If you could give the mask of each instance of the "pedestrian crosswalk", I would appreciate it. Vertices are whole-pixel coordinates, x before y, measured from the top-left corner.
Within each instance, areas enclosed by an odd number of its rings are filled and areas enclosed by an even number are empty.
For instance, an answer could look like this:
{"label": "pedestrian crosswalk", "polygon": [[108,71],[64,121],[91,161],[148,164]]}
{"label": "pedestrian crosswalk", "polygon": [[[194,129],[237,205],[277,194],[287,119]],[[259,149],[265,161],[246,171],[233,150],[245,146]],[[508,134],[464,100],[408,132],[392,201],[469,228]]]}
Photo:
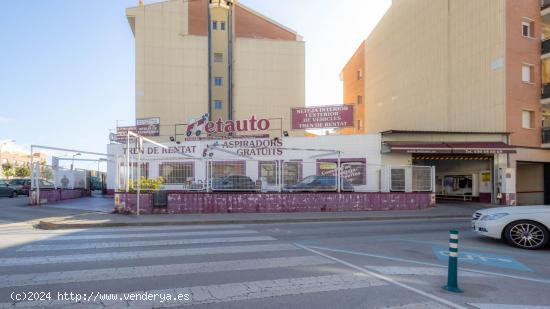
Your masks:
{"label": "pedestrian crosswalk", "polygon": [[[311,294],[387,287],[388,283],[371,276],[355,272],[330,260],[244,226],[193,226],[195,227],[131,228],[100,230],[80,230],[73,233],[52,234],[52,237],[5,250],[0,252],[0,308],[60,308],[64,307],[101,308],[157,308],[226,303]],[[52,292],[51,299],[12,301],[9,294],[45,290]],[[57,299],[58,293],[73,292],[83,296],[78,300]],[[150,295],[172,295],[171,300],[150,299]],[[183,299],[179,299],[174,295],[188,295]]]}

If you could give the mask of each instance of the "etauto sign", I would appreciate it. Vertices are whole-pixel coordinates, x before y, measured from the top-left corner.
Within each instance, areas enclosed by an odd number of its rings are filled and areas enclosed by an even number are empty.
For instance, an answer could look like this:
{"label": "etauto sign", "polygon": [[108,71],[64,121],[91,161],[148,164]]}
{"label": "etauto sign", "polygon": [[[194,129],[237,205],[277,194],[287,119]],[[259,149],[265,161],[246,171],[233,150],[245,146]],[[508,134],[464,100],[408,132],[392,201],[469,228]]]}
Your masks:
{"label": "etauto sign", "polygon": [[204,114],[203,116],[190,120],[188,126],[187,124],[186,136],[190,137],[191,135],[199,136],[204,132],[208,134],[231,133],[238,132],[267,131],[270,127],[270,123],[269,119],[261,118],[256,118],[253,114],[249,119],[241,120],[223,120],[220,118],[215,121],[208,121],[208,114]]}
{"label": "etauto sign", "polygon": [[354,126],[354,115],[353,106],[349,105],[335,105],[331,106],[322,106],[306,108],[292,108],[292,130],[323,128],[331,128],[350,127]]}

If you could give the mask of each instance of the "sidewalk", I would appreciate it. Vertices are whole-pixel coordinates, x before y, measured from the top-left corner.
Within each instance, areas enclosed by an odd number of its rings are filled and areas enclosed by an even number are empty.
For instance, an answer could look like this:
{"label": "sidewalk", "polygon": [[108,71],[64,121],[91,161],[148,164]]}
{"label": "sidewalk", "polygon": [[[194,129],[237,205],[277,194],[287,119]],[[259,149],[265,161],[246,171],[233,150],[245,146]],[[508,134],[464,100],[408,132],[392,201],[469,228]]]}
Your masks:
{"label": "sidewalk", "polygon": [[244,213],[210,214],[170,215],[125,215],[106,213],[85,213],[67,216],[45,218],[39,221],[37,227],[43,229],[63,229],[132,226],[192,225],[203,224],[256,224],[279,223],[319,222],[342,221],[362,221],[385,220],[403,220],[450,219],[469,219],[477,209],[492,207],[492,205],[482,204],[449,204],[445,203],[433,208],[421,210],[393,211],[340,212],[279,213]]}

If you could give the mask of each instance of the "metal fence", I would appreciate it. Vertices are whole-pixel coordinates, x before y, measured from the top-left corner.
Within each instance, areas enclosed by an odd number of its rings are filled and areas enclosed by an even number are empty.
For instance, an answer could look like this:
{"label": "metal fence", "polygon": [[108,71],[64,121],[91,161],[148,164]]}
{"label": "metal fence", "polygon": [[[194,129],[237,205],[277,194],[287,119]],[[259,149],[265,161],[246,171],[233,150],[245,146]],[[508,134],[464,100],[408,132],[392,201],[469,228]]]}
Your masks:
{"label": "metal fence", "polygon": [[422,191],[433,191],[434,172],[432,167],[422,166],[391,166],[367,164],[363,161],[343,161],[338,165],[338,160],[328,159],[310,161],[296,160],[256,160],[246,159],[232,160],[207,158],[201,159],[178,157],[161,157],[142,159],[135,156],[119,156],[116,160],[116,190],[121,191],[136,192],[139,185],[141,192],[162,190],[177,191],[200,191],[217,192],[230,191],[253,192],[378,192],[401,191],[405,192]]}

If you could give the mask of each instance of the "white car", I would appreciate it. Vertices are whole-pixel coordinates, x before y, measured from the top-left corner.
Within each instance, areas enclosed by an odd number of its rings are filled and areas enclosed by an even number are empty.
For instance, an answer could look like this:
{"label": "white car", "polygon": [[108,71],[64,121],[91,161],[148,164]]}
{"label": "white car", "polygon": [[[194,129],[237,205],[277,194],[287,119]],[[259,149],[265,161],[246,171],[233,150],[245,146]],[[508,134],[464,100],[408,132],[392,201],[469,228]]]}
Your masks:
{"label": "white car", "polygon": [[475,212],[472,218],[472,229],[476,232],[481,235],[498,239],[504,239],[509,243],[520,248],[529,249],[536,249],[543,248],[548,242],[550,238],[550,206],[515,206],[511,207],[503,207],[484,209]]}

